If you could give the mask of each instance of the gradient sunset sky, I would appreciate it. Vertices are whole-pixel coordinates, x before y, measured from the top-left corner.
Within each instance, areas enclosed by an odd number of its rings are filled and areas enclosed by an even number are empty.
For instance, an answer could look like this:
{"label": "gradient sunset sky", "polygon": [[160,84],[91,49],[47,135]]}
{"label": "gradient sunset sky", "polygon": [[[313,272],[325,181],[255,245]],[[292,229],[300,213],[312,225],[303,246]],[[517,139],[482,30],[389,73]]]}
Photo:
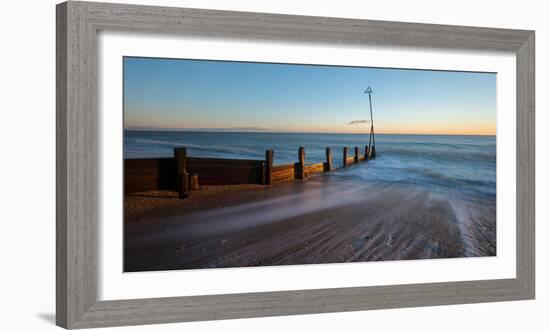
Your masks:
{"label": "gradient sunset sky", "polygon": [[368,97],[364,92],[369,85],[372,90],[375,129],[377,133],[496,135],[496,73],[482,73],[394,69],[332,66],[277,64],[195,60],[183,60],[124,57],[124,129],[217,130],[226,131],[368,133],[370,125]]}

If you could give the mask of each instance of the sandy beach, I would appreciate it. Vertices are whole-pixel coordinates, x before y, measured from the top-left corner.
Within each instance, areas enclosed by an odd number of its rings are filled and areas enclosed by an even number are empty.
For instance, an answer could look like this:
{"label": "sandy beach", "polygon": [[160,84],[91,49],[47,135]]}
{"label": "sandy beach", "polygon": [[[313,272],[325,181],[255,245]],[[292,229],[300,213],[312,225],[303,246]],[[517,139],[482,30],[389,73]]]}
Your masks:
{"label": "sandy beach", "polygon": [[175,192],[153,191],[125,196],[125,271],[139,271],[327,263],[435,258],[493,256],[496,252],[495,200],[482,200],[458,193],[395,183],[354,182],[333,175],[322,175],[305,181],[267,187],[259,185],[205,186],[186,200],[178,200]]}

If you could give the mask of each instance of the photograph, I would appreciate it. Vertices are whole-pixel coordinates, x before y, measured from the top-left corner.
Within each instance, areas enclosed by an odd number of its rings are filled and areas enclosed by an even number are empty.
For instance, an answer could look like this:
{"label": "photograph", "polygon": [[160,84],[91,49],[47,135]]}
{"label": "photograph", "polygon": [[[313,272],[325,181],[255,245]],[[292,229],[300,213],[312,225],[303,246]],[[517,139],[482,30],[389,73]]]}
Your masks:
{"label": "photograph", "polygon": [[279,63],[124,56],[123,60],[123,269],[128,272],[324,264],[496,256],[496,194],[497,73],[352,66],[303,63]]}

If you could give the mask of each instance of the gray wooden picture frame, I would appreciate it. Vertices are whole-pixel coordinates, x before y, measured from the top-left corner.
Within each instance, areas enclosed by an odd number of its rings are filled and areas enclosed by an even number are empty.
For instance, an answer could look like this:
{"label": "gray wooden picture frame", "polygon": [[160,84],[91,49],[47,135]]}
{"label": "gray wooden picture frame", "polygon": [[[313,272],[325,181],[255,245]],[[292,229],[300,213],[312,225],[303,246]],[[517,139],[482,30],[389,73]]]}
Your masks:
{"label": "gray wooden picture frame", "polygon": [[[57,99],[56,140],[57,144],[56,303],[56,323],[64,328],[79,328],[254,317],[452,304],[534,299],[535,294],[535,31],[408,23],[193,9],[84,2],[68,2],[57,5]],[[517,225],[516,278],[455,282],[269,292],[108,301],[98,301],[97,243],[98,239],[98,197],[101,192],[98,185],[98,128],[97,33],[104,30],[269,40],[282,40],[300,43],[320,43],[363,45],[388,45],[456,49],[514,51],[517,59],[517,164]]]}

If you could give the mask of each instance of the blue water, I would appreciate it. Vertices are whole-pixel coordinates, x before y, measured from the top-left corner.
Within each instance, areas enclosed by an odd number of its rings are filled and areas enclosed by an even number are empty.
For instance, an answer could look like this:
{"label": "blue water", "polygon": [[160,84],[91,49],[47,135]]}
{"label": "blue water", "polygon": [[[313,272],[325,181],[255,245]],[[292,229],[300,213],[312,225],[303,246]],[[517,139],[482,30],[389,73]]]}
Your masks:
{"label": "blue water", "polygon": [[[480,195],[493,199],[496,195],[496,140],[493,136],[396,135],[376,134],[376,159],[344,171],[333,172],[335,176],[353,177],[353,179],[417,185],[434,189],[451,189],[474,195]],[[174,147],[187,146],[189,156],[249,159],[263,159],[267,149],[274,149],[274,161],[275,165],[297,162],[297,153],[300,146],[306,147],[306,163],[325,162],[325,147],[331,147],[335,166],[342,166],[342,147],[348,146],[348,156],[352,156],[354,147],[358,145],[360,152],[364,152],[364,146],[368,144],[368,134],[282,133],[210,132],[124,131],[124,158],[172,157]]]}

